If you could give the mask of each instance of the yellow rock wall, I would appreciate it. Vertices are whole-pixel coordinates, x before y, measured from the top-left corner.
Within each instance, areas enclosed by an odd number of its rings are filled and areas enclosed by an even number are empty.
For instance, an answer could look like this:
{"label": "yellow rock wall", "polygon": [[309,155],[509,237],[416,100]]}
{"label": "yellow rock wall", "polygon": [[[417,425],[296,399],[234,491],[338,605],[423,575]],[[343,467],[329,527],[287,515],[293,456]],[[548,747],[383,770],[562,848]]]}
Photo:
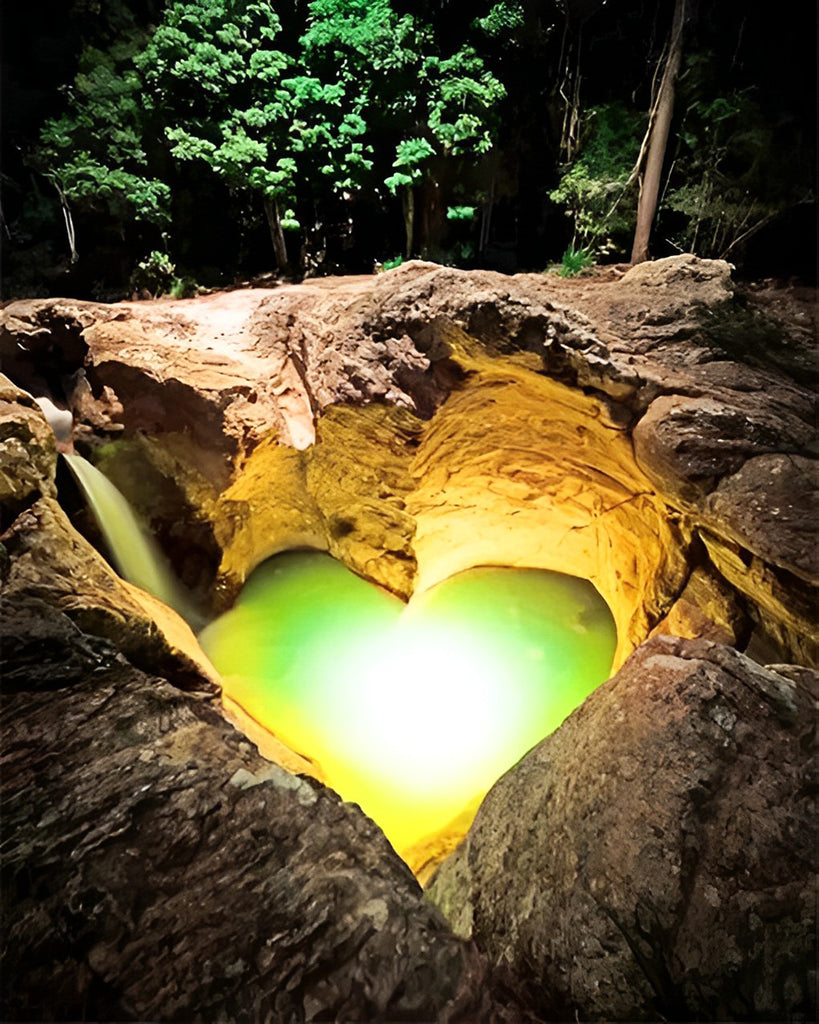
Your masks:
{"label": "yellow rock wall", "polygon": [[670,610],[686,583],[688,533],[685,525],[673,518],[635,462],[629,434],[613,420],[603,402],[533,371],[524,359],[499,361],[464,347],[452,353],[465,379],[427,424],[407,412],[387,406],[339,406],[328,409],[319,421],[315,447],[301,452],[278,444],[272,435],[252,452],[219,502],[216,515],[218,539],[223,547],[222,576],[234,590],[262,560],[279,551],[305,545],[328,551],[358,573],[402,596],[434,586],[454,573],[479,565],[543,568],[589,578],[609,604],[618,628],[617,666]]}

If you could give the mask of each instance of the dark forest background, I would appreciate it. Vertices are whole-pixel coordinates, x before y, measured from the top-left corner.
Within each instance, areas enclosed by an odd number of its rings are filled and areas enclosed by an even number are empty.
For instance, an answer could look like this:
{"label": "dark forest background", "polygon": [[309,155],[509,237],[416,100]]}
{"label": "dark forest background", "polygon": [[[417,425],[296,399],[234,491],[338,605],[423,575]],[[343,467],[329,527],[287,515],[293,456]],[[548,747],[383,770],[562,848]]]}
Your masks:
{"label": "dark forest background", "polygon": [[[56,294],[109,300],[135,294],[185,294],[274,275],[362,273],[415,256],[466,267],[575,273],[589,265],[630,259],[649,113],[658,93],[681,0],[416,0],[60,0],[19,0],[3,6],[2,241],[3,298]],[[816,25],[814,4],[764,5],[686,0],[680,62],[650,248],[654,258],[685,250],[730,260],[744,277],[816,277]]]}

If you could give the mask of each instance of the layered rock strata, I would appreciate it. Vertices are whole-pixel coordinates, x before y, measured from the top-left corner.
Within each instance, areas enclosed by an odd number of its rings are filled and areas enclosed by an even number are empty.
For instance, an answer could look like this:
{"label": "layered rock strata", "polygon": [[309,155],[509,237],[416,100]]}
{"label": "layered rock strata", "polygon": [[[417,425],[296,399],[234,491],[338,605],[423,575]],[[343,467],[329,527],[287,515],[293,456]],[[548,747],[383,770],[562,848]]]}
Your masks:
{"label": "layered rock strata", "polygon": [[806,325],[777,323],[735,294],[727,263],[677,257],[628,271],[621,279],[570,285],[539,275],[500,276],[414,263],[384,275],[170,302],[106,306],[58,301],[14,303],[5,310],[2,346],[9,373],[31,390],[60,386],[79,421],[78,437],[126,439],[101,455],[105,470],[150,515],[161,539],[200,570],[187,573],[193,586],[207,585],[224,607],[254,565],[276,551],[303,544],[326,549],[361,574],[404,596],[474,564],[520,565],[572,572],[592,580],[612,607],[620,637],[618,664],[656,627],[745,644],[752,630],[760,657],[814,661],[812,606],[817,574],[813,526],[813,402],[805,378]]}

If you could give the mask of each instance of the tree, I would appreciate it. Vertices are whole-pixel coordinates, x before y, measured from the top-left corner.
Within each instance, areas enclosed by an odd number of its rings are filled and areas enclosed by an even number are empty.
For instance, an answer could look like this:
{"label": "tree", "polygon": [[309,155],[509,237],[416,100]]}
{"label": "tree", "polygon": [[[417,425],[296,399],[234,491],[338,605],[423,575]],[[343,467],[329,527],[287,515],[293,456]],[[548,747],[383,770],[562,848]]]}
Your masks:
{"label": "tree", "polygon": [[143,80],[133,65],[133,57],[144,43],[144,35],[135,31],[106,51],[88,47],[82,55],[79,72],[69,92],[69,110],[60,117],[49,119],[42,130],[39,144],[30,161],[54,187],[59,197],[72,263],[78,259],[75,222],[72,209],[105,210],[110,218],[122,224],[129,218],[162,229],[169,223],[170,188],[151,172],[143,142]]}
{"label": "tree", "polygon": [[634,239],[631,256],[631,263],[640,263],[648,258],[650,236],[658,204],[662,174],[674,108],[675,85],[682,59],[684,29],[692,7],[696,0],[675,0],[674,15],[670,31],[663,71],[649,117],[649,122],[638,162],[640,170],[640,188]]}
{"label": "tree", "polygon": [[303,39],[305,61],[323,81],[334,80],[342,89],[348,105],[353,97],[366,123],[365,137],[367,153],[394,154],[391,167],[380,166],[383,184],[402,201],[406,255],[415,250],[416,192],[419,185],[430,179],[434,162],[456,158],[478,159],[492,148],[497,130],[499,103],[506,91],[473,47],[463,42],[451,52],[442,52],[433,24],[421,15],[398,12],[390,0],[315,0],[309,6],[310,26]]}
{"label": "tree", "polygon": [[809,183],[811,174],[799,139],[788,133],[789,160],[785,164],[778,158],[782,147],[776,125],[760,103],[756,87],[721,89],[714,72],[718,64],[713,52],[692,53],[679,83],[684,108],[664,205],[667,211],[672,242],[679,248],[706,257],[736,259],[753,236],[788,211],[815,198]]}
{"label": "tree", "polygon": [[634,232],[634,208],[628,204],[633,188],[633,169],[643,117],[617,101],[590,109],[582,120],[577,140],[578,150],[575,159],[562,176],[556,188],[549,192],[551,200],[563,207],[572,224],[572,237],[568,252],[584,253],[589,259],[622,251],[627,238]]}
{"label": "tree", "polygon": [[275,45],[282,25],[271,4],[254,0],[187,0],[170,5],[147,46],[134,61],[146,80],[148,106],[158,113],[172,156],[181,161],[201,161],[233,191],[258,193],[266,215],[277,266],[284,272],[290,267],[283,231],[282,208],[294,201],[296,164],[290,149],[287,128],[293,97],[282,84],[286,73],[293,68],[294,60]]}

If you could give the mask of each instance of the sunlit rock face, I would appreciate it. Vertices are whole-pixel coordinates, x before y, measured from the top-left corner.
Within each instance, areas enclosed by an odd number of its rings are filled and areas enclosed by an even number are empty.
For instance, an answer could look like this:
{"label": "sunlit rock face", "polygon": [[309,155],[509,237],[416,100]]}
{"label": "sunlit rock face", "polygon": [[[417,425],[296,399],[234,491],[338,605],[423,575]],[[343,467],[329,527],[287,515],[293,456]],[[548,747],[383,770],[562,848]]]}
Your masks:
{"label": "sunlit rock face", "polygon": [[[473,564],[519,565],[573,572],[592,580],[611,607],[619,632],[618,662],[659,626],[746,644],[768,658],[812,660],[810,610],[816,571],[802,556],[772,556],[771,551],[814,551],[809,525],[769,485],[777,478],[788,492],[797,456],[813,433],[801,321],[775,323],[749,296],[736,297],[727,264],[681,256],[632,270],[620,279],[561,282],[539,275],[506,276],[411,263],[387,274],[173,302],[106,306],[60,301],[14,303],[4,311],[3,355],[14,377],[31,390],[50,359],[78,416],[77,437],[124,439],[101,453],[108,473],[149,517],[189,583],[215,596],[215,608],[226,608],[253,567],[274,552],[304,545],[326,549],[357,572],[403,596]],[[755,485],[753,528],[748,527],[746,492],[734,482],[747,463],[785,456],[782,472]],[[691,612],[693,594],[709,594],[698,614]]]}

